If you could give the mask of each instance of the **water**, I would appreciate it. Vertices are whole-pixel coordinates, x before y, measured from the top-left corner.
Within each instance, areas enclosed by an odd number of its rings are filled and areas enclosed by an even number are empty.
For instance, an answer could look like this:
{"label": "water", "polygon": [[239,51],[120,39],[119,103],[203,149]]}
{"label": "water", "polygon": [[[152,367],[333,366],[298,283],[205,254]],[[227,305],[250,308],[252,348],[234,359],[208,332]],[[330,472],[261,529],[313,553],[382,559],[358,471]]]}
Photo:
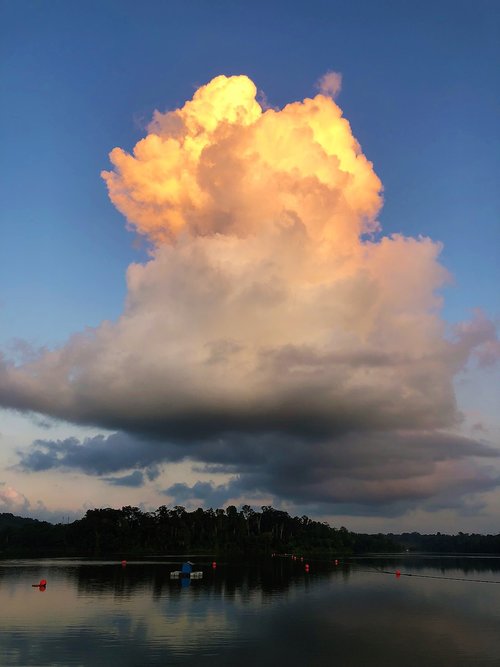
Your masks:
{"label": "water", "polygon": [[[129,561],[125,568],[117,561],[66,559],[0,561],[0,666],[106,666],[180,665],[248,667],[258,666],[421,667],[476,667],[500,664],[500,558],[452,558],[360,559],[338,564],[310,560],[310,572],[305,574],[304,565],[281,557],[248,564],[219,562],[216,569],[211,569],[211,558],[194,557],[195,568],[204,570],[204,578],[187,584],[169,578],[169,570],[178,569],[182,558]],[[48,581],[45,592],[31,586],[44,577]],[[397,568],[402,572],[399,578],[393,574]],[[487,580],[499,583],[475,582],[470,580]]]}

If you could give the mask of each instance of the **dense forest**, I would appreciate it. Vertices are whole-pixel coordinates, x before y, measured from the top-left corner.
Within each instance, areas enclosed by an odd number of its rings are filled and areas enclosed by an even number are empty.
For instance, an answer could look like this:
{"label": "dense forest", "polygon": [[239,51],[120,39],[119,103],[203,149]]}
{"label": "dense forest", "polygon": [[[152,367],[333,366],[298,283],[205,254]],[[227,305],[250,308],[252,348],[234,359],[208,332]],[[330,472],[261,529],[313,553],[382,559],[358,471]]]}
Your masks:
{"label": "dense forest", "polygon": [[178,553],[222,553],[235,555],[279,553],[324,554],[345,555],[367,553],[423,552],[442,553],[500,553],[500,535],[459,534],[455,535],[407,533],[399,535],[359,534],[348,531],[345,527],[335,528],[307,517],[292,517],[286,512],[264,505],[259,512],[245,504],[239,511],[234,505],[224,509],[197,509],[191,512],[180,506],[170,508],[163,506],[152,512],[145,512],[136,507],[127,506],[120,509],[89,509],[82,519],[66,524],[54,524],[0,513],[0,556],[29,555],[65,556],[162,555]]}
{"label": "dense forest", "polygon": [[396,542],[384,535],[364,535],[352,533],[343,527],[338,529],[306,517],[292,517],[286,512],[264,505],[259,512],[245,504],[239,512],[234,505],[224,509],[197,509],[190,512],[180,506],[170,508],[163,506],[152,512],[145,512],[136,507],[127,506],[120,509],[89,509],[83,518],[72,523],[55,525],[30,519],[22,519],[11,514],[0,514],[0,555],[116,555],[120,554],[153,555],[180,553],[226,553],[243,555],[249,553],[296,552],[306,554],[347,554],[370,551],[389,553],[400,550]]}
{"label": "dense forest", "polygon": [[460,532],[456,535],[443,534],[439,532],[435,534],[420,534],[415,532],[389,536],[406,550],[413,552],[440,553],[466,553],[470,554],[477,553],[500,554],[500,534],[494,535],[472,534]]}

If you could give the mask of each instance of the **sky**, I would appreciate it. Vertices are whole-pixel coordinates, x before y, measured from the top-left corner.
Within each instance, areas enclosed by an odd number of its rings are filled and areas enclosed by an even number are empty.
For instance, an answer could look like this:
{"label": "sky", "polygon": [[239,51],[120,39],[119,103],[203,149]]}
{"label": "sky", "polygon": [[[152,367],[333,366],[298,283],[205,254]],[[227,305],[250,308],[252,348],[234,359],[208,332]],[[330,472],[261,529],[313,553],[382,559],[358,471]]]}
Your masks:
{"label": "sky", "polygon": [[497,2],[367,2],[119,1],[79,3],[1,0],[0,5],[1,182],[0,189],[0,511],[57,521],[73,520],[92,507],[183,505],[188,508],[268,504],[360,531],[498,532],[500,523],[499,312],[500,151],[500,10]]}

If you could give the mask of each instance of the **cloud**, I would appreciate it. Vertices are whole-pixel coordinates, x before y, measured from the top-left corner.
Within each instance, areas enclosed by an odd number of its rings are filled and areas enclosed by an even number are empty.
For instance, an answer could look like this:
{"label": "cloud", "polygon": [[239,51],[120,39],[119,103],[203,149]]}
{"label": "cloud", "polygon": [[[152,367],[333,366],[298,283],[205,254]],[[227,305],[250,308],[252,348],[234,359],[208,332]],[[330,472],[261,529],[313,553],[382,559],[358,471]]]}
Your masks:
{"label": "cloud", "polygon": [[260,108],[254,83],[245,76],[215,78],[180,109],[155,114],[146,134],[130,154],[118,147],[109,154],[113,169],[102,173],[112,202],[124,214],[130,227],[150,242],[150,261],[128,267],[126,304],[121,318],[73,336],[63,347],[26,356],[20,365],[4,357],[0,362],[0,405],[117,431],[116,436],[78,441],[40,441],[20,455],[24,469],[77,468],[103,476],[122,470],[140,470],[165,461],[186,459],[226,467],[238,477],[242,492],[259,488],[296,501],[373,503],[420,502],[461,479],[464,489],[497,483],[474,463],[463,463],[469,457],[486,456],[483,444],[460,440],[445,433],[460,424],[452,380],[474,354],[481,364],[492,362],[497,345],[495,328],[480,314],[448,336],[439,311],[447,274],[439,262],[440,245],[427,238],[381,237],[377,216],[382,204],[382,185],[332,97],[341,81],[330,72],[322,78],[323,93],[277,110]]}
{"label": "cloud", "polygon": [[330,96],[331,98],[335,99],[340,92],[342,85],[342,74],[334,71],[327,71],[318,81],[316,85],[318,90],[324,95]]}
{"label": "cloud", "polygon": [[[431,509],[463,506],[463,496],[485,492],[500,485],[500,474],[492,465],[500,455],[497,449],[472,439],[446,433],[393,431],[372,433],[360,432],[328,437],[281,434],[229,434],[223,437],[171,442],[139,440],[125,434],[89,438],[82,442],[71,439],[63,441],[36,441],[28,451],[21,453],[20,469],[28,472],[40,470],[39,455],[44,455],[44,469],[78,470],[88,474],[100,474],[142,467],[145,475],[163,463],[189,459],[202,474],[229,474],[230,480],[217,486],[211,482],[199,482],[192,485],[177,483],[163,491],[178,503],[190,502],[218,506],[230,499],[242,500],[261,495],[303,506],[312,504],[326,512],[327,506],[341,508],[344,513],[368,513],[376,507],[381,514],[401,513],[418,505]],[[136,469],[132,476],[103,478],[108,482],[118,484],[130,481],[142,484],[145,476]]]}
{"label": "cloud", "polygon": [[30,502],[26,496],[11,486],[4,483],[5,482],[0,482],[0,512],[5,513],[5,512],[17,515],[26,513],[30,506]]}
{"label": "cloud", "polygon": [[111,200],[137,230],[159,244],[187,236],[209,237],[219,234],[229,237],[247,238],[277,228],[298,226],[325,249],[333,244],[348,247],[356,243],[359,233],[372,231],[377,228],[375,217],[381,205],[381,183],[360,148],[338,106],[329,98],[323,95],[288,105],[282,110],[267,109],[264,113],[256,98],[256,86],[245,76],[227,78],[221,75],[199,90],[183,108],[163,114],[156,112],[146,137],[137,144],[132,155],[116,147],[109,155],[115,171],[103,171]]}
{"label": "cloud", "polygon": [[140,471],[136,470],[129,474],[124,476],[118,477],[106,477],[102,479],[110,485],[116,486],[120,486],[131,487],[135,488],[140,487],[144,485],[144,474]]}
{"label": "cloud", "polygon": [[[61,440],[36,440],[29,449],[19,451],[20,461],[16,467],[22,471],[39,472],[53,469],[76,470],[89,474],[102,476],[111,473],[136,468],[144,469],[149,479],[157,479],[159,472],[155,462],[162,460],[162,456],[159,452],[158,443],[135,438],[123,433],[106,436],[100,435],[88,438],[81,441],[76,438],[69,438]],[[170,460],[176,456],[179,461],[182,457],[182,452],[171,447],[164,450],[165,455]]]}
{"label": "cloud", "polygon": [[191,486],[184,483],[177,483],[172,485],[163,491],[164,494],[172,498],[172,504],[177,505],[186,502],[193,505],[217,508],[227,503],[235,494],[238,498],[240,491],[234,483],[216,485],[212,482],[197,482]]}
{"label": "cloud", "polygon": [[73,521],[82,517],[84,510],[73,511],[63,510],[52,510],[47,508],[44,503],[40,500],[33,502],[19,490],[4,482],[0,482],[0,513],[10,513],[18,516],[34,518],[43,521],[47,521],[53,523],[59,523],[63,521]]}

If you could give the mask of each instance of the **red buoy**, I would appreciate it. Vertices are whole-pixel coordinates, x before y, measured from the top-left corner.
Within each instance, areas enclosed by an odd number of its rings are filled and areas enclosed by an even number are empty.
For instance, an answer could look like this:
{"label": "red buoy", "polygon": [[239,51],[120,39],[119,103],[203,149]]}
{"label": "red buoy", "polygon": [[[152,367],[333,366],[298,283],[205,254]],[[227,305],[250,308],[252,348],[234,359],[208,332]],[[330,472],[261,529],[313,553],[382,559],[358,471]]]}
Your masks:
{"label": "red buoy", "polygon": [[401,572],[398,570],[397,569],[395,573],[396,577],[400,577],[401,576]]}
{"label": "red buoy", "polygon": [[339,562],[336,558],[335,560],[334,563],[337,567],[339,563]]}
{"label": "red buoy", "polygon": [[308,572],[309,572],[309,564],[305,564],[305,571]]}
{"label": "red buoy", "polygon": [[217,564],[214,560],[212,563],[212,568],[214,568],[214,570],[217,566]]}
{"label": "red buoy", "polygon": [[48,582],[44,579],[41,579],[39,583],[39,587],[46,587],[47,583]]}
{"label": "red buoy", "polygon": [[123,560],[122,559],[121,564],[124,568],[127,564],[127,561],[126,560]]}

